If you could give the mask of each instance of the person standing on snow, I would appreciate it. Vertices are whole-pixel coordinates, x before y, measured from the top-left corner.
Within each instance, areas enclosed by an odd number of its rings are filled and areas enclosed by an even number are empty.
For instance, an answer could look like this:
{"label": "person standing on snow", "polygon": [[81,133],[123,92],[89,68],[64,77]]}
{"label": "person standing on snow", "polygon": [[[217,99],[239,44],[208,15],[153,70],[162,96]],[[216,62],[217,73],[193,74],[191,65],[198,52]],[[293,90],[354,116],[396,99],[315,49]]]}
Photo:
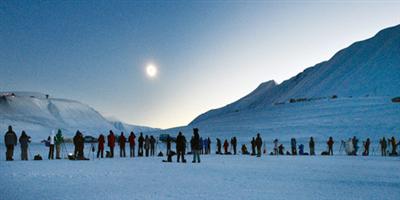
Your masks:
{"label": "person standing on snow", "polygon": [[166,141],[166,145],[167,147],[166,151],[166,155],[170,155],[171,149],[171,139],[169,135],[168,135]]}
{"label": "person standing on snow", "polygon": [[278,155],[279,154],[278,150],[279,146],[279,142],[278,139],[276,139],[273,141],[274,145],[274,155]]}
{"label": "person standing on snow", "polygon": [[196,160],[199,164],[200,162],[200,150],[201,152],[200,141],[199,130],[198,128],[194,128],[193,131],[193,140],[194,144],[193,149],[194,147],[193,154],[193,159],[192,163],[196,163]]}
{"label": "person standing on snow", "polygon": [[233,149],[233,154],[236,155],[236,154],[237,150],[236,152],[237,148],[237,141],[236,137],[233,137],[231,140],[231,145]]}
{"label": "person standing on snow", "polygon": [[150,139],[147,134],[145,137],[145,141],[144,144],[145,142],[144,146],[145,152],[145,156],[148,157],[149,156],[150,144]]}
{"label": "person standing on snow", "polygon": [[28,145],[30,142],[30,137],[24,132],[26,131],[22,131],[22,133],[19,139],[19,141],[21,148],[21,160],[28,160]]}
{"label": "person standing on snow", "polygon": [[353,155],[355,155],[356,157],[359,148],[358,143],[359,140],[355,137],[357,136],[354,136],[352,140],[352,142],[354,149]]}
{"label": "person standing on snow", "polygon": [[390,141],[392,149],[392,151],[390,155],[391,156],[395,156],[399,155],[397,153],[397,145],[395,137],[393,137],[388,141]]}
{"label": "person standing on snow", "polygon": [[13,161],[13,158],[14,146],[18,145],[17,144],[17,137],[15,133],[12,128],[12,126],[9,126],[7,131],[4,137],[4,142],[6,146],[6,160],[9,161]]}
{"label": "person standing on snow", "polygon": [[136,137],[133,131],[130,133],[130,135],[128,139],[130,147],[130,157],[135,157],[135,139]]}
{"label": "person standing on snow", "polygon": [[143,133],[141,132],[139,137],[138,140],[139,147],[138,150],[138,156],[141,157],[143,156],[143,150],[144,140]]}
{"label": "person standing on snow", "polygon": [[218,137],[216,140],[217,140],[217,154],[222,154],[221,148],[222,146],[221,141]]}
{"label": "person standing on snow", "polygon": [[153,136],[152,134],[150,137],[150,156],[155,156],[155,150],[156,140]]}
{"label": "person standing on snow", "polygon": [[180,157],[182,161],[184,163],[186,163],[186,161],[184,157],[186,148],[186,139],[182,132],[179,132],[177,137],[176,140],[176,144],[177,158],[177,162],[180,162]]}
{"label": "person standing on snow", "polygon": [[256,149],[255,151],[256,147],[256,142],[254,136],[251,141],[251,145],[252,151],[251,155],[256,155]]}
{"label": "person standing on snow", "polygon": [[224,143],[223,148],[224,146],[224,154],[228,154],[228,150],[229,144],[227,140],[225,140]]}
{"label": "person standing on snow", "polygon": [[328,149],[328,155],[333,155],[333,146],[334,142],[332,137],[329,137],[329,140],[327,141]]}
{"label": "person standing on snow", "polygon": [[50,143],[49,150],[48,159],[51,160],[55,159],[54,158],[54,154],[55,138],[55,132],[53,129],[52,132],[50,136],[48,137],[49,145]]}
{"label": "person standing on snow", "polygon": [[262,142],[263,144],[262,139],[263,138],[261,138],[259,133],[257,133],[256,141],[255,141],[257,149],[257,157],[261,157],[262,151],[261,153]]}
{"label": "person standing on snow", "polygon": [[310,151],[310,155],[315,155],[315,143],[313,137],[310,137],[309,146]]}
{"label": "person standing on snow", "polygon": [[104,155],[104,148],[105,138],[103,134],[100,134],[99,138],[98,139],[98,146],[97,157],[98,159],[100,155],[102,159]]}
{"label": "person standing on snow", "polygon": [[387,142],[385,137],[384,137],[380,140],[381,154],[383,156],[387,156]]}
{"label": "person standing on snow", "polygon": [[64,139],[62,135],[62,133],[60,129],[59,128],[55,137],[55,141],[56,153],[56,159],[61,159],[61,155],[60,157],[61,151],[61,145],[64,141]]}
{"label": "person standing on snow", "polygon": [[363,154],[364,156],[368,156],[369,154],[370,140],[368,137],[367,139],[364,143],[364,150]]}
{"label": "person standing on snow", "polygon": [[119,138],[120,153],[120,157],[126,157],[125,145],[126,143],[126,137],[125,137],[123,132],[121,132],[121,134]]}
{"label": "person standing on snow", "polygon": [[204,154],[208,154],[208,139],[204,139],[203,142]]}
{"label": "person standing on snow", "polygon": [[211,140],[208,136],[208,140],[207,138],[208,142],[207,141],[208,146],[207,148],[208,150],[208,154],[211,154]]}
{"label": "person standing on snow", "polygon": [[291,151],[292,155],[297,155],[297,143],[295,138],[291,138]]}
{"label": "person standing on snow", "polygon": [[110,157],[113,158],[114,156],[114,150],[116,139],[115,141],[115,136],[112,130],[110,130],[109,133],[108,137],[107,135],[108,145],[110,149]]}

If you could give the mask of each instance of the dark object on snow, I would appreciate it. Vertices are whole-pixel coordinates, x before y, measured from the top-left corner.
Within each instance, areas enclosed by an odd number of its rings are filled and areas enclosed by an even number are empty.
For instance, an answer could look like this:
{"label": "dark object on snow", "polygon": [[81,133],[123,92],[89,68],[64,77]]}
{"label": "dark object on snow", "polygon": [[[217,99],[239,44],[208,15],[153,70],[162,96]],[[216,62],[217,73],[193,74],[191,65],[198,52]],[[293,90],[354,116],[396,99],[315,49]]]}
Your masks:
{"label": "dark object on snow", "polygon": [[322,154],[320,155],[325,156],[329,156],[329,152],[328,151],[324,151],[320,153]]}
{"label": "dark object on snow", "polygon": [[40,154],[38,154],[34,156],[34,160],[43,160]]}
{"label": "dark object on snow", "polygon": [[400,97],[394,97],[396,98],[392,98],[392,102],[395,103],[400,103]]}
{"label": "dark object on snow", "polygon": [[335,99],[339,97],[336,95],[334,95],[330,98]]}
{"label": "dark object on snow", "polygon": [[106,151],[106,158],[111,158],[111,152],[110,151]]}
{"label": "dark object on snow", "polygon": [[158,157],[163,157],[163,153],[160,151],[158,155]]}

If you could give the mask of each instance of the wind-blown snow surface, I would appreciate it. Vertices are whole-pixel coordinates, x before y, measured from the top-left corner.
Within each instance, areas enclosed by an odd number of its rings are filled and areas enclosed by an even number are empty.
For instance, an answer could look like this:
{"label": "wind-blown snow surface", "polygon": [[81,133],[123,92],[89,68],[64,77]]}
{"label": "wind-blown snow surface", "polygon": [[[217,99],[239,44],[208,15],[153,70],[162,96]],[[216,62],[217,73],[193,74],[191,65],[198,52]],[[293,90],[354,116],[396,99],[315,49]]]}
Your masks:
{"label": "wind-blown snow surface", "polygon": [[[65,135],[72,136],[78,129],[85,134],[93,135],[97,135],[101,133],[106,133],[110,130],[113,130],[117,132],[122,131],[126,132],[134,130],[137,132],[143,132],[157,130],[151,128],[138,126],[128,125],[121,122],[110,122],[104,118],[101,114],[89,106],[73,100],[51,98],[47,99],[44,94],[29,92],[13,92],[16,96],[6,95],[4,94],[11,94],[11,92],[6,93],[1,93],[2,97],[0,99],[0,129],[3,132],[7,131],[7,126],[12,125],[18,135],[24,130],[31,136],[33,140],[38,141],[47,138],[51,131],[55,129],[62,129]],[[0,141],[3,141],[3,137],[1,137]]]}
{"label": "wind-blown snow surface", "polygon": [[339,156],[327,157],[317,156],[313,157],[307,156],[264,156],[260,158],[239,155],[233,156],[224,156],[210,155],[201,157],[202,164],[190,164],[191,156],[186,157],[189,163],[184,164],[175,162],[176,156],[173,163],[162,163],[160,157],[144,158],[119,158],[88,161],[70,161],[66,160],[44,161],[25,161],[5,162],[3,158],[0,162],[0,199],[32,200],[37,199],[47,200],[68,199],[114,199],[118,200],[129,199],[258,199],[338,200],[336,199],[391,200],[398,199],[400,195],[400,181],[399,158],[373,156],[369,157]]}

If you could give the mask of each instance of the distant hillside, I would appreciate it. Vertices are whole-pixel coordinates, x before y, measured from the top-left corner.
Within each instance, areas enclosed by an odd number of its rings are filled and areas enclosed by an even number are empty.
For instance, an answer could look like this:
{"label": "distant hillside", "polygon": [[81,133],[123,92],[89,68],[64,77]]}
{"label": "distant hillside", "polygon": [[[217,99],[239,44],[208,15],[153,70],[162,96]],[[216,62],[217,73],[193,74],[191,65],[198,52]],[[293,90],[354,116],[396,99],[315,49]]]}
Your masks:
{"label": "distant hillside", "polygon": [[190,123],[191,126],[201,122],[220,118],[227,114],[246,110],[257,109],[268,109],[271,105],[288,102],[292,99],[312,99],[336,96],[340,97],[393,96],[400,96],[400,25],[399,25],[382,30],[373,37],[369,39],[355,43],[337,53],[329,60],[308,68],[302,72],[278,85],[273,81],[269,81],[260,85],[257,89],[245,97],[237,101],[222,108],[209,111],[199,116]]}
{"label": "distant hillside", "polygon": [[0,130],[6,131],[8,125],[12,125],[18,134],[24,129],[35,140],[40,140],[47,137],[53,129],[62,129],[65,134],[72,137],[78,129],[85,134],[92,135],[97,135],[100,133],[108,133],[109,129],[118,133],[121,131],[128,132],[132,130],[136,132],[145,132],[155,130],[151,128],[131,125],[116,121],[111,122],[106,119],[98,112],[89,106],[73,100],[52,98],[51,95],[48,99],[45,94],[30,92],[2,92],[0,95]]}

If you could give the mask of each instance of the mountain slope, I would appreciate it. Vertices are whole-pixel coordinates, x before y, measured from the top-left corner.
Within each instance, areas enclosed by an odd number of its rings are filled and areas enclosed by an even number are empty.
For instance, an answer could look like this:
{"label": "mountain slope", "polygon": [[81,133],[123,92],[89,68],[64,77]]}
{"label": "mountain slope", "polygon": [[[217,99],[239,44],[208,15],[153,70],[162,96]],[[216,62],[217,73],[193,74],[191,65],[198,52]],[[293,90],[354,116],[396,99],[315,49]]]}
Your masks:
{"label": "mountain slope", "polygon": [[106,119],[99,113],[89,106],[73,100],[50,98],[46,98],[46,95],[40,93],[26,92],[6,92],[4,93],[0,93],[0,130],[6,131],[8,125],[12,125],[18,134],[24,129],[35,140],[40,140],[47,137],[50,134],[51,130],[60,128],[68,136],[73,136],[78,129],[85,134],[93,135],[97,135],[100,133],[107,133],[110,129],[117,133],[121,131],[127,132],[132,130],[139,131],[148,131],[157,130],[152,128],[129,125],[116,121],[111,122]]}
{"label": "mountain slope", "polygon": [[258,109],[267,109],[272,105],[278,103],[287,102],[291,99],[304,98],[314,98],[329,97],[335,95],[340,97],[387,96],[400,96],[400,25],[399,25],[382,30],[373,37],[369,39],[355,43],[337,53],[328,61],[323,62],[307,69],[295,76],[278,85],[274,84],[270,81],[262,84],[254,91],[245,97],[237,101],[222,108],[209,111],[201,115],[191,122],[190,126],[200,122],[222,117],[226,114],[245,110]]}

